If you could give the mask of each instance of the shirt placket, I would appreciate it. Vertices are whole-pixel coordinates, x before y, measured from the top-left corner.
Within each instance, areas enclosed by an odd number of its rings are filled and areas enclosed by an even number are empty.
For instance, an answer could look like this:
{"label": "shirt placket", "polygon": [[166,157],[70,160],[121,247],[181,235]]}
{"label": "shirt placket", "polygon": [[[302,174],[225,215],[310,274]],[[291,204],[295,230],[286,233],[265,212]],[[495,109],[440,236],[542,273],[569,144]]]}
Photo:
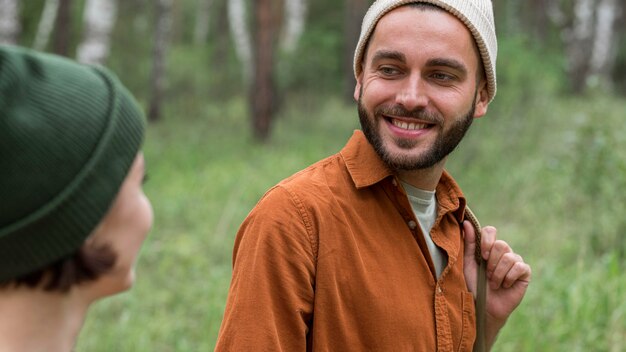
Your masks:
{"label": "shirt placket", "polygon": [[398,180],[394,176],[389,182],[384,184],[383,187],[389,198],[404,221],[416,242],[421,250],[422,254],[425,258],[425,262],[429,264],[429,269],[433,275],[433,282],[436,281],[434,265],[433,265],[432,260],[429,260],[430,256],[424,239],[421,233],[418,233],[419,226],[410,205],[408,198],[402,189]]}
{"label": "shirt placket", "polygon": [[439,281],[436,286],[435,298],[434,302],[435,308],[436,334],[437,350],[439,352],[447,352],[453,350],[452,336],[450,324],[448,317],[447,310],[448,310],[445,296],[445,292],[442,287]]}
{"label": "shirt placket", "polygon": [[[449,268],[446,268],[443,275],[437,280],[434,289],[434,304],[437,352],[444,352],[453,351],[453,345],[451,328],[449,319],[447,302],[442,283],[446,273]],[[416,240],[418,235],[418,225],[411,211],[402,206],[402,202],[398,200],[407,197],[399,190],[399,184],[396,178],[392,178],[390,183],[392,192],[391,192],[387,191],[388,195],[392,193],[394,198],[392,200],[401,215],[405,220],[405,222]],[[407,207],[411,208],[406,199]],[[423,252],[425,250],[420,246]]]}

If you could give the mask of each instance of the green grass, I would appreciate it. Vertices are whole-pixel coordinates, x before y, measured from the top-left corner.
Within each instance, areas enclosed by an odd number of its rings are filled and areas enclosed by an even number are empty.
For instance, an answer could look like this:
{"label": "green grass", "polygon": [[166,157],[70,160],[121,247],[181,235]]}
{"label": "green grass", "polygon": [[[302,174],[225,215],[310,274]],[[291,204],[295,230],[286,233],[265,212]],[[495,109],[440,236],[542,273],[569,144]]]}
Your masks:
{"label": "green grass", "polygon": [[[463,188],[482,223],[496,225],[500,233],[533,267],[533,279],[526,298],[502,332],[494,351],[619,351],[626,343],[626,280],[619,278],[625,266],[619,248],[624,248],[623,234],[626,229],[623,200],[626,127],[622,123],[626,102],[603,97],[583,99],[544,97],[521,102],[503,94],[493,104],[487,117],[477,121],[464,142],[447,164]],[[213,349],[220,324],[230,280],[232,247],[237,227],[262,194],[275,183],[315,161],[339,150],[358,125],[355,108],[333,99],[290,98],[276,122],[273,140],[261,146],[251,140],[244,101],[236,99],[215,103],[180,96],[167,104],[165,120],[150,126],[145,150],[149,179],[145,189],[156,211],[154,228],[144,246],[137,268],[137,282],[131,291],[99,302],[91,309],[77,347],[77,351],[209,351]]]}

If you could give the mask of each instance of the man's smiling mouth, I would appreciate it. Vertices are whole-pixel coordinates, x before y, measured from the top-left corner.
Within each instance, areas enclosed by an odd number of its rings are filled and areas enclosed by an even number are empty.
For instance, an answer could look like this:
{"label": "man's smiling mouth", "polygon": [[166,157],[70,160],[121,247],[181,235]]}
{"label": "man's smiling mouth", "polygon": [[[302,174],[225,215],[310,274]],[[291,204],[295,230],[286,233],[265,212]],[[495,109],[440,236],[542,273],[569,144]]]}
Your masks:
{"label": "man's smiling mouth", "polygon": [[389,121],[395,126],[402,129],[409,130],[417,130],[426,129],[433,125],[429,124],[416,122],[409,122],[389,117],[387,117],[388,121]]}

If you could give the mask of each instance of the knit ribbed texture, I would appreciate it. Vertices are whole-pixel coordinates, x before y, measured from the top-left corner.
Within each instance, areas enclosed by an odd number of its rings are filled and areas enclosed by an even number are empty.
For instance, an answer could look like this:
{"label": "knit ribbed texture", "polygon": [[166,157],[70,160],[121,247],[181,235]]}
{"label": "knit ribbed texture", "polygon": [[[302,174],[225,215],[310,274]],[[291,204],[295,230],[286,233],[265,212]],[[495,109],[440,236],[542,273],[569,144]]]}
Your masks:
{"label": "knit ribbed texture", "polygon": [[80,65],[67,59],[14,47],[0,46],[0,282],[38,270],[76,251],[105,215],[112,203],[142,143],[145,127],[143,114],[131,95],[110,72],[103,68]]}
{"label": "knit ribbed texture", "polygon": [[354,61],[354,69],[355,77],[360,76],[364,51],[378,21],[388,12],[403,5],[411,3],[430,3],[446,10],[461,20],[468,28],[472,34],[479,50],[488,84],[488,91],[490,102],[496,95],[496,70],[497,44],[492,4],[491,0],[378,0],[371,5],[364,18],[360,36],[355,52]]}

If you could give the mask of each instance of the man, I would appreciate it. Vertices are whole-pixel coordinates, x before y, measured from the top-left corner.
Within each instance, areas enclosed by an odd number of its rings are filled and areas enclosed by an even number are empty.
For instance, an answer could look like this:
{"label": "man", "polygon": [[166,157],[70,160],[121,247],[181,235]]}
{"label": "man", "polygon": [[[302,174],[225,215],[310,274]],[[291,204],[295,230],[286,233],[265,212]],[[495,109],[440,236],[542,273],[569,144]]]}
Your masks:
{"label": "man", "polygon": [[[496,91],[495,68],[496,47],[492,8],[490,0],[443,0],[421,1],[377,0],[365,16],[354,62],[356,81],[355,93],[362,130],[355,132],[342,151],[286,179],[266,193],[242,225],[235,241],[233,278],[216,351],[471,351],[476,335],[474,299],[477,266],[474,256],[476,234],[464,218],[466,201],[456,183],[444,169],[447,155],[457,146],[474,119],[483,116]],[[486,344],[491,347],[496,335],[525,294],[532,270],[505,242],[496,239],[496,228],[486,227],[482,230],[481,253],[487,264]]]}

